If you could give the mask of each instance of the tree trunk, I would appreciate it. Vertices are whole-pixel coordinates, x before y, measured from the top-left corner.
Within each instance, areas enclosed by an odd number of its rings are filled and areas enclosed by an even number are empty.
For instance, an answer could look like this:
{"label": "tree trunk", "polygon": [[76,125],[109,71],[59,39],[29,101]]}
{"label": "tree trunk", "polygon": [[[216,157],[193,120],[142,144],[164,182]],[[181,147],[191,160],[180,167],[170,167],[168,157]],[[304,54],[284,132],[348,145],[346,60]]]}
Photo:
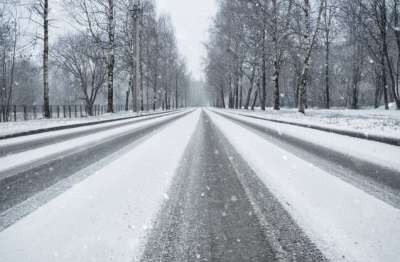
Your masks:
{"label": "tree trunk", "polygon": [[232,83],[231,74],[229,74],[229,93],[228,95],[229,99],[228,104],[228,108],[233,108],[232,103],[233,102],[232,95]]}
{"label": "tree trunk", "polygon": [[280,110],[280,99],[279,80],[279,63],[278,59],[279,55],[278,46],[278,39],[277,32],[278,28],[277,11],[277,0],[273,0],[272,2],[273,10],[273,25],[272,40],[274,52],[273,56],[273,69],[274,95],[274,110]]}
{"label": "tree trunk", "polygon": [[[185,108],[188,107],[187,96],[187,87],[185,87]],[[223,93],[223,90],[222,91]],[[223,98],[223,95],[222,96]],[[225,108],[225,105],[224,106]]]}
{"label": "tree trunk", "polygon": [[156,49],[155,54],[156,57],[155,62],[155,75],[153,91],[154,92],[153,103],[153,109],[155,112],[156,108],[157,97],[158,81],[158,46],[158,37],[156,34],[155,39],[155,45]]}
{"label": "tree trunk", "polygon": [[[399,74],[397,72],[397,77],[396,81],[393,81],[393,79],[392,79],[392,83],[394,82],[395,84],[392,84],[392,92],[394,98],[396,103],[397,109],[400,110],[400,95],[398,91],[399,86],[398,85],[398,78]],[[399,3],[398,1],[394,1],[394,16],[395,28],[398,29],[400,25],[399,24],[399,16],[400,12],[399,7]],[[398,62],[400,59],[400,30],[395,30],[395,35],[397,46],[398,58]],[[398,71],[398,66],[397,69]]]}
{"label": "tree trunk", "polygon": [[43,64],[43,74],[44,88],[44,117],[46,118],[50,118],[49,87],[48,67],[49,45],[49,25],[48,14],[49,10],[48,1],[50,0],[44,0],[43,19],[44,17],[44,43]]}
{"label": "tree trunk", "polygon": [[274,66],[273,73],[274,91],[274,110],[280,110],[280,100],[279,81],[279,67],[278,62],[276,57],[275,57],[273,62]]}
{"label": "tree trunk", "polygon": [[221,82],[220,89],[221,93],[220,91],[221,95],[221,107],[224,108],[225,108],[224,92],[223,88],[223,85]]}
{"label": "tree trunk", "polygon": [[238,109],[239,103],[239,75],[238,70],[239,69],[235,70],[235,74],[234,75],[235,79],[234,80],[234,97],[235,95],[234,108],[237,109]]}
{"label": "tree trunk", "polygon": [[306,106],[306,90],[307,82],[309,74],[309,64],[310,62],[312,49],[316,39],[318,33],[322,10],[323,10],[323,2],[322,0],[319,8],[317,21],[315,30],[312,41],[310,35],[310,17],[309,19],[310,11],[310,4],[309,0],[304,0],[304,7],[303,7],[305,18],[305,31],[304,40],[306,44],[306,48],[303,71],[302,72],[300,85],[299,92],[299,112],[304,114]]}
{"label": "tree trunk", "polygon": [[126,93],[125,109],[125,111],[128,111],[129,109],[129,99],[130,91],[130,87],[129,87]]}
{"label": "tree trunk", "polygon": [[242,109],[243,91],[243,86],[242,79],[243,77],[241,73],[239,76],[239,109]]}
{"label": "tree trunk", "polygon": [[178,109],[178,73],[177,71],[176,77],[176,81],[175,94],[175,108]]}
{"label": "tree trunk", "polygon": [[381,87],[383,91],[385,107],[385,110],[387,110],[389,109],[388,102],[387,84],[386,68],[385,63],[385,56],[382,52],[382,61],[381,59],[382,67],[381,79],[382,81],[382,87]]}
{"label": "tree trunk", "polygon": [[258,96],[259,91],[260,87],[260,80],[258,77],[257,84],[257,89],[256,89],[254,98],[251,109],[251,110],[255,111],[254,110]]}
{"label": "tree trunk", "polygon": [[108,62],[107,67],[108,65],[108,88],[107,107],[107,111],[108,113],[113,112],[113,94],[114,72],[114,65],[115,61],[114,52],[114,1],[112,0],[108,0],[108,5],[109,10],[108,19],[108,35],[109,41]]}
{"label": "tree trunk", "polygon": [[[250,101],[253,88],[254,84],[255,74],[256,76],[257,63],[255,63],[253,67],[252,74],[250,80],[250,85],[247,96],[244,109],[248,110],[249,104],[250,106]],[[255,57],[255,58],[257,62],[257,54]]]}
{"label": "tree trunk", "polygon": [[266,105],[266,45],[266,32],[265,34],[266,28],[266,23],[267,22],[263,21],[262,44],[262,64],[261,68],[262,72],[262,83],[261,102],[261,109],[265,111]]}
{"label": "tree trunk", "polygon": [[86,107],[86,111],[89,116],[93,116],[93,104],[87,103]]}
{"label": "tree trunk", "polygon": [[6,119],[8,120],[10,116],[10,107],[12,100],[13,91],[14,83],[15,61],[16,57],[17,37],[17,23],[15,22],[13,47],[12,56],[11,66],[10,79],[9,93],[8,94],[6,109],[7,111],[6,115]]}
{"label": "tree trunk", "polygon": [[375,108],[379,108],[380,104],[380,97],[381,89],[380,85],[381,81],[381,73],[377,72],[375,72],[376,76],[375,87],[375,93],[374,106]]}
{"label": "tree trunk", "polygon": [[329,58],[330,52],[330,44],[329,40],[330,32],[330,17],[328,20],[328,0],[325,0],[325,11],[324,15],[325,25],[325,91],[326,103],[325,105],[326,109],[330,109],[330,95],[329,76],[329,72],[330,62]]}

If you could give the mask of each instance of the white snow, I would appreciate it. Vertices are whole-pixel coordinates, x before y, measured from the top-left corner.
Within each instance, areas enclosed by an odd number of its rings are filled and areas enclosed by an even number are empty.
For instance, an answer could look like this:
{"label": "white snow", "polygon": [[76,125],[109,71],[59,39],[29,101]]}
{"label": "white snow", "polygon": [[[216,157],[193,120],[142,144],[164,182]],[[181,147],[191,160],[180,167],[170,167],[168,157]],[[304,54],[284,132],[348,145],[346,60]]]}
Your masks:
{"label": "white snow", "polygon": [[[398,138],[400,138],[400,110],[382,110],[382,108],[376,109],[361,109],[357,110],[343,109],[307,109],[305,115],[299,113],[297,109],[287,109],[283,108],[278,111],[268,108],[264,111],[256,107],[255,111],[248,110],[226,109],[224,111],[260,117],[268,119],[288,121],[296,123],[317,125],[334,129],[357,131],[382,136],[388,136]],[[391,104],[391,108],[395,109],[395,104]]]}
{"label": "white snow", "polygon": [[[175,117],[177,115],[186,113],[184,112],[173,115],[168,115],[161,118],[156,118],[141,122],[126,126],[121,127],[110,130],[104,131],[90,135],[77,138],[30,150],[0,158],[0,172],[4,172],[20,165],[36,162],[40,159],[43,161],[48,161],[50,157],[54,157],[61,153],[75,149],[72,153],[76,153],[76,150],[88,147],[106,139],[114,138],[119,135],[121,135],[134,129],[138,129],[151,124],[167,119]],[[18,142],[22,140],[35,139],[46,136],[48,134],[40,134],[26,137],[8,139],[0,142],[1,145]],[[65,133],[74,131],[62,131]],[[52,136],[55,135],[51,133],[48,135]]]}
{"label": "white snow", "polygon": [[[174,125],[170,125],[125,155],[113,162],[64,193],[55,198],[15,224],[0,233],[0,260],[10,262],[21,261],[132,261],[140,257],[147,234],[152,227],[155,217],[162,203],[166,199],[167,189],[200,116],[200,111],[198,110],[176,121]],[[157,164],[153,163],[157,158]]]}
{"label": "white snow", "polygon": [[[281,203],[288,203],[283,205],[311,239],[330,260],[337,261],[398,261],[400,254],[398,246],[400,242],[400,210],[395,208],[334,176],[267,141],[242,127],[208,110],[206,111],[212,120],[223,133]],[[364,144],[373,142],[363,140],[364,145],[362,149],[367,151],[370,146]],[[286,129],[282,127],[281,132],[291,131],[292,127]],[[378,157],[380,153],[375,153],[374,157]],[[396,156],[400,155],[398,150]],[[356,141],[351,141],[350,145]]]}

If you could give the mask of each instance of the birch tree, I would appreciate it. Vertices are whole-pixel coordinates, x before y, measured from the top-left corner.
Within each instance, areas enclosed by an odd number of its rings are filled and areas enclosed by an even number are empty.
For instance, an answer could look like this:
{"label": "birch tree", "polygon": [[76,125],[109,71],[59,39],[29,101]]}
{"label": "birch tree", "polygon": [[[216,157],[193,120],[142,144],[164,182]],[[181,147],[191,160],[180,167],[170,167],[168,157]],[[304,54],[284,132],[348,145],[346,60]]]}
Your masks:
{"label": "birch tree", "polygon": [[320,0],[316,22],[314,31],[311,35],[310,28],[310,16],[311,8],[309,0],[304,0],[302,8],[304,13],[304,34],[305,50],[305,54],[300,86],[299,91],[299,106],[298,111],[304,114],[306,105],[306,89],[309,72],[310,61],[312,52],[317,36],[319,29],[321,19],[321,15],[323,10],[323,0]]}
{"label": "birch tree", "polygon": [[114,88],[115,49],[115,0],[64,0],[64,7],[68,12],[73,20],[78,26],[78,30],[85,35],[90,34],[94,41],[102,46],[103,49],[107,50],[107,67],[108,71],[107,78],[107,112],[113,112]]}

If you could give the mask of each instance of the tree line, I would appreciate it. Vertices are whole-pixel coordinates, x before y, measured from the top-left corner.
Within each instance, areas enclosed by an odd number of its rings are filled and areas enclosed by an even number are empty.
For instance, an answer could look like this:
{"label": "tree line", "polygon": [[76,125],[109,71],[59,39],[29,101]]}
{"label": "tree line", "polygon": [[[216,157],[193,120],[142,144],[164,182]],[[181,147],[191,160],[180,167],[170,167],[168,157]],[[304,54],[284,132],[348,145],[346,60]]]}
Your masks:
{"label": "tree line", "polygon": [[207,49],[207,55],[205,59],[206,79],[212,105],[219,107],[254,109],[257,105],[264,111],[268,106],[278,110],[283,106],[298,108],[299,112],[304,113],[307,107],[317,107],[321,108],[340,107],[355,109],[363,107],[378,107],[382,105],[388,110],[390,104],[400,109],[399,83],[400,69],[400,30],[399,23],[400,9],[398,0],[219,0],[218,5],[218,12],[209,31],[209,39],[205,45]]}
{"label": "tree line", "polygon": [[10,107],[14,104],[44,104],[44,117],[50,117],[50,104],[83,104],[88,114],[93,115],[93,104],[107,104],[107,112],[112,112],[114,103],[124,103],[126,111],[134,104],[140,110],[170,109],[189,106],[191,78],[185,58],[178,51],[174,28],[168,14],[156,15],[155,0],[63,0],[55,2],[48,0],[2,0],[0,4],[0,58],[1,68],[0,93],[2,120],[7,121],[10,116]]}

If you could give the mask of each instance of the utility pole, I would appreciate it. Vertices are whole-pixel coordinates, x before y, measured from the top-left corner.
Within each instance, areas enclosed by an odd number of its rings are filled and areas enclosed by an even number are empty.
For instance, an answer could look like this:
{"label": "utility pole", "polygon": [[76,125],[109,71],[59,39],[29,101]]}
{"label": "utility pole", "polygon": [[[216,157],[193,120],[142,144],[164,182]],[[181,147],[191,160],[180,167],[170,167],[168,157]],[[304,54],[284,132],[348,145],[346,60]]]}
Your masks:
{"label": "utility pole", "polygon": [[140,6],[140,0],[138,0],[134,5],[132,11],[133,18],[134,22],[135,37],[134,50],[134,59],[135,63],[134,68],[135,68],[134,83],[134,87],[132,91],[133,105],[133,109],[136,113],[140,111],[140,93],[139,95],[140,89],[140,31],[140,15],[141,11]]}

